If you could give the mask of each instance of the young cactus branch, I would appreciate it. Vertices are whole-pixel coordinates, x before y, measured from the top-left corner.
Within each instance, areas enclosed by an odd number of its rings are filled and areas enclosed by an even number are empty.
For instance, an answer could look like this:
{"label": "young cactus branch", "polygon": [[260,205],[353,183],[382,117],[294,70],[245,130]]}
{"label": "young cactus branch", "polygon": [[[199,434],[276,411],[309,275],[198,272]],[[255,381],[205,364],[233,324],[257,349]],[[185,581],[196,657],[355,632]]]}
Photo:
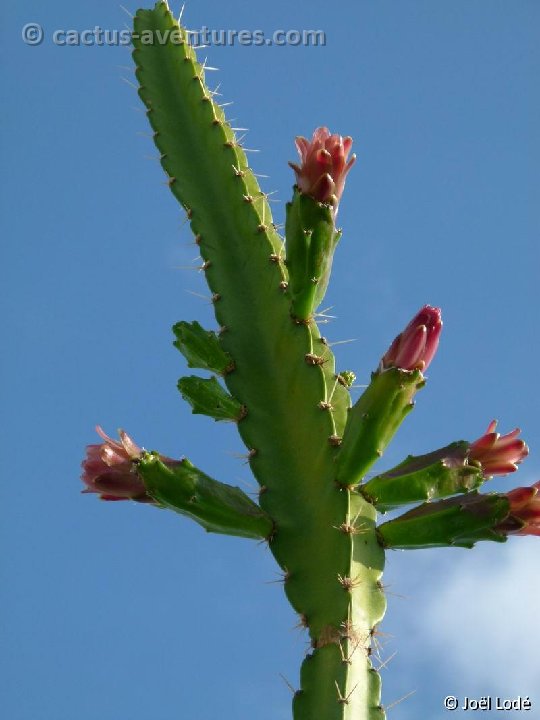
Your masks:
{"label": "young cactus branch", "polygon": [[527,535],[540,536],[540,481],[529,487],[518,487],[505,494],[495,493],[484,495],[472,492],[462,497],[457,497],[421,505],[399,517],[378,527],[378,534],[382,545],[387,548],[414,549],[447,546],[471,548],[479,540],[490,540],[504,543],[509,535]]}
{"label": "young cactus branch", "polygon": [[329,281],[334,251],[341,235],[340,231],[335,228],[335,220],[347,173],[355,162],[355,154],[348,158],[353,138],[331,134],[327,128],[321,127],[315,130],[311,142],[302,136],[295,139],[302,164],[289,163],[295,172],[297,181],[292,202],[287,204],[286,235],[287,266],[289,274],[289,288],[292,303],[291,310],[294,317],[302,321],[308,320],[323,300]]}
{"label": "young cactus branch", "polygon": [[506,496],[494,494],[482,496],[474,491],[464,496],[451,498],[421,505],[393,520],[382,524],[378,528],[379,539],[385,548],[402,549],[417,549],[439,547],[457,547],[472,548],[479,540],[490,540],[501,542],[506,541],[506,535],[497,529],[509,515],[510,503]]}
{"label": "young cactus branch", "polygon": [[455,494],[468,492],[480,486],[485,480],[480,467],[468,464],[467,460],[469,445],[465,440],[451,444],[446,447],[422,456],[411,456],[394,468],[371,479],[360,487],[362,494],[375,505],[379,511],[384,512],[404,505],[447,497]]}
{"label": "young cactus branch", "polygon": [[273,523],[270,517],[239,488],[218,482],[203,473],[185,458],[177,460],[151,452],[147,452],[137,445],[127,433],[119,430],[120,442],[113,440],[98,426],[97,431],[105,442],[88,446],[82,478],[86,488],[83,492],[98,493],[103,500],[133,500],[171,509],[196,521],[209,532],[259,539],[269,540],[273,531]]}
{"label": "young cactus branch", "polygon": [[480,438],[472,443],[461,441],[455,442],[443,448],[422,456],[411,456],[394,468],[373,478],[361,486],[361,493],[382,512],[404,505],[424,501],[430,501],[473,490],[495,475],[505,475],[515,471],[529,451],[525,442],[517,437],[520,431],[518,428],[501,437],[495,430],[497,423],[494,419],[490,424],[486,433]]}
{"label": "young cactus branch", "polygon": [[413,398],[416,393],[425,383],[422,373],[418,370],[410,371],[392,368],[381,373],[375,373],[369,386],[351,410],[337,459],[336,480],[343,487],[353,486],[358,483],[370,468],[381,456],[404,419],[414,406]]}
{"label": "young cactus branch", "polygon": [[270,539],[273,531],[272,519],[240,489],[217,481],[206,475],[185,458],[175,463],[164,462],[157,453],[143,453],[137,463],[137,471],[143,480],[148,494],[161,506],[171,509],[198,522],[206,531],[255,539]]}
{"label": "young cactus branch", "polygon": [[292,315],[299,320],[308,320],[320,304],[325,294],[329,279],[334,251],[340,236],[334,225],[334,214],[331,206],[317,201],[311,196],[302,194],[296,189],[291,203],[287,203],[286,228],[286,264],[288,271]]}
{"label": "young cactus branch", "polygon": [[181,320],[172,327],[176,338],[173,344],[185,357],[189,367],[208,370],[222,376],[234,370],[234,363],[231,358],[223,349],[215,332],[204,330],[197,321],[190,323]]}
{"label": "young cactus branch", "polygon": [[436,352],[442,325],[440,310],[426,305],[415,316],[402,333],[397,336],[381,360],[378,371],[372,375],[371,383],[352,409],[348,419],[337,463],[336,481],[343,486],[351,486],[359,482],[372,465],[380,458],[403,420],[414,406],[413,397],[425,383],[422,373],[426,370]]}
{"label": "young cactus branch", "polygon": [[178,381],[178,387],[182,396],[192,407],[192,413],[207,415],[217,421],[229,421],[238,422],[244,418],[247,412],[246,408],[239,402],[223,389],[215,377],[205,379],[195,376],[185,376]]}

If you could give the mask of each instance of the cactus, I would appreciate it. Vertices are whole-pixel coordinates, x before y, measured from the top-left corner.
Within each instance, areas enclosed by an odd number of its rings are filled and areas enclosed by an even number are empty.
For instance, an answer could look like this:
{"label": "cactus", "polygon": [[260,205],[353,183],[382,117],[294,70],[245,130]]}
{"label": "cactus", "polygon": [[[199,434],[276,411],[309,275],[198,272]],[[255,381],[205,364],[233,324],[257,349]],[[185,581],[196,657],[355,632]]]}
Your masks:
{"label": "cactus", "polygon": [[[477,489],[492,475],[514,471],[528,451],[517,430],[501,438],[492,422],[486,434],[473,443],[459,441],[422,456],[410,456],[395,468],[364,481],[367,471],[377,462],[413,405],[416,392],[425,385],[424,373],[436,352],[442,325],[439,310],[426,305],[392,343],[359,400],[352,406],[349,389],[354,377],[350,372],[336,373],[334,356],[316,325],[316,311],[324,296],[340,232],[335,223],[346,175],[355,160],[347,158],[353,141],[319,128],[311,140],[297,138],[301,165],[292,164],[297,180],[287,211],[285,246],[273,224],[269,204],[247,162],[244,150],[205,82],[205,69],[165,2],[136,13],[132,50],[140,91],[170,188],[185,210],[204,262],[203,266],[220,332],[207,331],[196,322],[179,321],[174,327],[175,345],[191,367],[210,373],[210,377],[189,376],[179,379],[179,390],[195,412],[236,423],[260,490],[257,504],[238,489],[208,477],[185,458],[178,461],[141,448],[124,432],[116,442],[99,430],[104,443],[89,446],[82,477],[87,489],[110,501],[128,499],[171,509],[196,521],[208,531],[265,540],[284,574],[284,592],[310,636],[311,650],[302,664],[299,688],[293,699],[294,720],[380,720],[386,716],[381,700],[381,679],[370,658],[373,638],[387,606],[381,580],[387,548],[419,548],[437,546],[472,546],[479,540],[505,541],[509,534],[539,534],[539,484],[502,494],[480,494]],[[377,526],[377,512],[421,503],[399,517]]]}

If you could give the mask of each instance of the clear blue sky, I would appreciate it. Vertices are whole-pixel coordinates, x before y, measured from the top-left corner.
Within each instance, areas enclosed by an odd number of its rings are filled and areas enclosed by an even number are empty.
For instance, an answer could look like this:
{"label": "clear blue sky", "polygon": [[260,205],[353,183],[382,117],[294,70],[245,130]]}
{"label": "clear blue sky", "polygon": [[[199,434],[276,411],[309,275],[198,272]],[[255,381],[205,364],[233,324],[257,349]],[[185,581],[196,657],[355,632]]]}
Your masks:
{"label": "clear blue sky", "polygon": [[[186,455],[213,476],[249,489],[251,481],[234,428],[192,415],[174,388],[186,365],[171,344],[171,325],[182,318],[212,324],[209,304],[186,291],[207,293],[200,273],[182,269],[197,255],[179,208],[166,188],[136,91],[121,79],[133,79],[127,47],[57,47],[50,42],[54,29],[122,29],[127,18],[116,2],[29,2],[2,7],[3,168],[2,197],[2,349],[1,618],[0,691],[3,715],[10,720],[211,720],[284,720],[290,717],[290,693],[279,673],[295,685],[306,642],[276,580],[277,567],[263,545],[211,535],[171,513],[129,503],[105,503],[80,494],[79,465],[97,422],[111,433],[123,426],[142,444],[172,456]],[[294,180],[286,160],[295,159],[294,134],[309,134],[320,123],[354,138],[358,161],[350,175],[339,215],[344,230],[328,300],[338,318],[325,331],[330,340],[359,339],[337,348],[340,367],[355,369],[361,384],[395,335],[423,303],[443,306],[445,325],[439,353],[430,368],[428,385],[382,463],[388,468],[409,452],[424,452],[458,438],[475,439],[495,417],[506,432],[519,424],[532,452],[518,474],[491,484],[495,490],[533,482],[540,477],[539,191],[540,128],[539,54],[540,4],[533,0],[382,0],[249,3],[200,0],[189,2],[184,15],[187,26],[232,29],[323,29],[327,47],[213,47],[206,51],[238,124],[249,128],[255,170],[269,175],[265,190],[277,190],[276,217],[280,220]],[[526,538],[474,549],[389,554],[387,574],[390,608],[383,625],[383,659],[398,651],[383,674],[386,705],[415,689],[416,693],[390,711],[390,720],[442,720],[444,695],[530,695],[540,716],[538,540]],[[46,40],[35,48],[21,42],[21,27],[31,20],[43,24]]]}

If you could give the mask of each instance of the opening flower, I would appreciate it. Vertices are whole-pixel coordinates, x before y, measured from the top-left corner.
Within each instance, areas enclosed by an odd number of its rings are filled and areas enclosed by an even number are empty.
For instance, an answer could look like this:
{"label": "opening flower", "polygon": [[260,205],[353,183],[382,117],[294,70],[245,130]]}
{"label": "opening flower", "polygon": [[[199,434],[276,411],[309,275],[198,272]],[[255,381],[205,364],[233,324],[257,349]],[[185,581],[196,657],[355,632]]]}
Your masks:
{"label": "opening flower", "polygon": [[523,440],[518,438],[520,431],[519,427],[504,436],[496,431],[497,421],[493,420],[489,425],[484,435],[470,445],[468,460],[480,464],[485,477],[491,477],[497,475],[505,475],[517,470],[517,466],[529,454],[529,448]]}
{"label": "opening flower", "polygon": [[346,176],[356,159],[354,153],[348,160],[348,156],[353,142],[351,137],[343,137],[337,134],[331,134],[327,127],[319,127],[314,132],[311,141],[301,136],[296,137],[295,142],[302,164],[289,163],[296,175],[296,184],[302,193],[309,195],[319,202],[332,204],[336,210],[344,188]]}
{"label": "opening flower", "polygon": [[402,333],[397,336],[381,360],[380,365],[380,371],[393,367],[411,371],[417,369],[424,372],[432,361],[438,347],[440,334],[442,329],[441,309],[425,305],[414,317]]}
{"label": "opening flower", "polygon": [[497,530],[507,535],[525,535],[540,536],[540,480],[531,487],[518,487],[506,494],[510,504],[509,516],[499,526]]}
{"label": "opening flower", "polygon": [[101,499],[113,501],[129,499],[147,503],[155,502],[147,493],[143,482],[135,470],[133,461],[141,457],[142,450],[125,431],[119,430],[120,442],[111,439],[100,426],[96,426],[96,431],[104,441],[103,443],[88,445],[86,457],[82,464],[83,471],[81,478],[86,487],[82,492],[99,494]]}

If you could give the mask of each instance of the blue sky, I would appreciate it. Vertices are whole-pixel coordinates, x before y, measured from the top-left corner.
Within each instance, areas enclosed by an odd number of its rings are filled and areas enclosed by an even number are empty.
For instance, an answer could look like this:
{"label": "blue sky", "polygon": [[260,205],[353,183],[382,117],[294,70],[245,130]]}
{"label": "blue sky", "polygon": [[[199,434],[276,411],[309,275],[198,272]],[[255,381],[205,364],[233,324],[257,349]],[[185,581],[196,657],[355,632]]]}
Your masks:
{"label": "blue sky", "polygon": [[[121,29],[129,19],[115,2],[46,4],[34,1],[2,8],[3,136],[2,233],[3,411],[1,504],[2,598],[0,684],[5,716],[11,720],[171,720],[179,717],[276,720],[290,718],[290,693],[280,673],[294,685],[307,644],[277,580],[277,567],[263,545],[214,536],[170,513],[129,503],[107,504],[80,494],[79,465],[97,422],[112,434],[121,425],[143,445],[176,457],[186,454],[209,474],[249,490],[253,486],[235,430],[192,415],[174,388],[186,365],[171,343],[171,324],[183,318],[213,326],[209,304],[192,293],[207,293],[200,273],[183,269],[197,254],[180,210],[166,188],[136,91],[121,79],[133,80],[127,47],[56,47],[51,40],[54,29]],[[294,179],[286,161],[296,159],[293,138],[322,124],[354,138],[358,161],[351,173],[339,212],[344,234],[327,300],[337,318],[324,330],[329,340],[359,339],[337,347],[340,367],[355,369],[361,384],[395,335],[423,303],[442,306],[445,325],[439,352],[429,371],[429,383],[382,462],[388,468],[409,452],[424,452],[458,438],[475,439],[495,417],[504,432],[519,424],[532,452],[518,474],[490,484],[501,491],[540,479],[538,267],[540,134],[539,49],[540,5],[532,0],[388,0],[341,3],[275,1],[270,4],[200,0],[188,4],[184,16],[187,26],[229,29],[323,29],[326,47],[213,47],[206,52],[238,125],[248,127],[255,171],[268,174],[264,189],[276,192],[275,216],[280,221]],[[383,660],[398,652],[383,673],[386,705],[415,690],[415,694],[389,711],[390,720],[442,720],[444,695],[529,695],[539,709],[538,541],[526,538],[476,548],[388,554],[389,610],[383,625]],[[44,43],[33,48],[21,42],[21,28],[29,21],[44,25]]]}

